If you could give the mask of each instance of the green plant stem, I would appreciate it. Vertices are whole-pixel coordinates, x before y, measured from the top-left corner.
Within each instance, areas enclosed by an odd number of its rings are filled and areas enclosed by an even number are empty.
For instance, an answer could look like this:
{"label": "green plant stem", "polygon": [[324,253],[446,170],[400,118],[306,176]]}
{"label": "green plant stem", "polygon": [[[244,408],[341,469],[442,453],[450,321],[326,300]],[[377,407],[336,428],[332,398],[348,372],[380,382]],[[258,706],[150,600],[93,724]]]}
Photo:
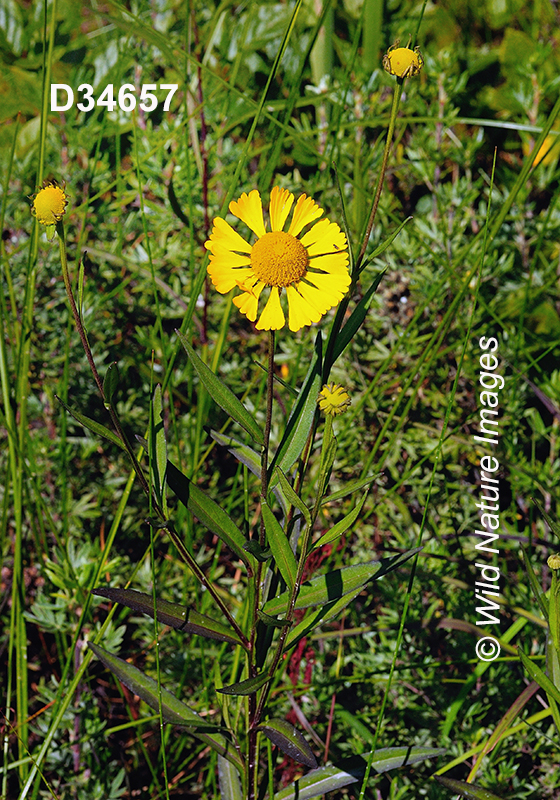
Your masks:
{"label": "green plant stem", "polygon": [[[94,378],[105,407],[109,413],[117,434],[125,446],[143,490],[150,497],[150,488],[139,463],[135,457],[134,452],[123,430],[112,404],[106,398],[102,382],[96,367],[83,324],[78,311],[72,289],[68,268],[64,226],[62,219],[55,225],[59,240],[60,257],[64,284],[75,324]],[[153,501],[155,509],[161,518],[166,519],[154,497]]]}
{"label": "green plant stem", "polygon": [[[296,602],[303,579],[305,566],[309,552],[309,544],[314,528],[314,523],[318,513],[324,489],[324,482],[321,490],[318,491],[309,523],[304,529],[301,539],[300,554],[295,582],[291,594],[285,619],[286,623],[291,622],[294,616]],[[323,476],[323,469],[333,437],[333,416],[327,415],[321,450],[320,467],[319,474]],[[269,668],[269,675],[273,677],[283,654],[284,644],[290,629],[290,625],[286,624],[281,631],[273,658]],[[271,683],[270,681],[263,688],[256,711],[256,719],[260,719],[265,704],[267,700]]]}
{"label": "green plant stem", "polygon": [[[268,486],[268,456],[272,418],[273,400],[274,376],[275,332],[270,329],[268,339],[268,360],[267,379],[266,412],[264,439],[261,449],[261,484],[260,491],[261,505],[267,502]],[[254,800],[257,794],[258,756],[257,742],[258,734],[257,728],[262,710],[262,706],[257,703],[256,694],[251,694],[248,698],[247,781],[247,795],[250,800]],[[258,627],[258,618],[257,611],[259,606],[262,575],[262,564],[259,560],[253,579],[254,583],[251,595],[253,599],[251,637],[251,645],[249,667],[250,676],[256,675],[255,652],[256,635]],[[259,539],[260,546],[265,547],[266,535],[263,516],[261,512]]]}
{"label": "green plant stem", "polygon": [[374,198],[365,232],[362,239],[362,244],[356,261],[355,272],[356,279],[362,269],[362,263],[367,247],[369,239],[373,226],[383,186],[388,159],[394,132],[398,109],[403,89],[404,78],[397,78],[393,96],[390,121],[385,144],[381,168]]}

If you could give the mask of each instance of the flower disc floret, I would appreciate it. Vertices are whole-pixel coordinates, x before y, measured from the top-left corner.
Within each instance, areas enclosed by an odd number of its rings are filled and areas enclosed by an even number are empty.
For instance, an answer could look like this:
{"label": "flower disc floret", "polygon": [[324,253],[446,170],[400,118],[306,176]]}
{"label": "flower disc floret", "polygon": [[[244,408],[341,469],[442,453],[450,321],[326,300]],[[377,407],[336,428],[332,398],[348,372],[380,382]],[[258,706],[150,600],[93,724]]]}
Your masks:
{"label": "flower disc floret", "polygon": [[422,68],[424,61],[418,47],[414,49],[399,46],[398,39],[388,50],[383,59],[383,68],[390,74],[402,79],[419,74]]}
{"label": "flower disc floret", "polygon": [[318,403],[321,410],[328,416],[336,416],[345,412],[351,403],[350,397],[345,388],[338,384],[332,383],[324,385],[318,397]]}
{"label": "flower disc floret", "polygon": [[[285,325],[285,317],[281,298],[286,295],[290,331],[297,331],[302,327],[319,321],[326,312],[340,302],[350,285],[346,237],[337,224],[325,219],[317,220],[324,213],[314,200],[303,193],[294,204],[295,196],[287,190],[275,186],[271,192],[269,210],[270,231],[265,223],[260,193],[255,190],[230,203],[229,211],[246,224],[256,237],[256,241],[250,245],[225,219],[215,218],[211,235],[205,246],[210,252],[208,272],[217,291],[224,294],[237,287],[241,293],[233,298],[234,303],[259,330],[277,330]],[[259,313],[259,304],[267,293],[268,297]]]}
{"label": "flower disc floret", "polygon": [[44,183],[43,188],[34,196],[32,207],[32,213],[41,225],[52,226],[61,220],[65,213],[68,200],[64,191],[55,181],[48,181]]}
{"label": "flower disc floret", "polygon": [[296,237],[282,231],[276,231],[263,234],[253,246],[251,252],[251,265],[255,274],[259,280],[270,286],[287,287],[305,276],[309,262],[307,251],[300,241]]}

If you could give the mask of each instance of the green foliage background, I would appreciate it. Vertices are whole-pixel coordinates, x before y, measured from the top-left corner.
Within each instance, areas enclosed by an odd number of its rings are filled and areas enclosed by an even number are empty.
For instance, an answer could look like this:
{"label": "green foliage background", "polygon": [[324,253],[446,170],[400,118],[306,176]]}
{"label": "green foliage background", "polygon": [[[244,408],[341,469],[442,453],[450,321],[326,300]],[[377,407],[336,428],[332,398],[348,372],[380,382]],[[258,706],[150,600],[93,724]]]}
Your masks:
{"label": "green foliage background", "polygon": [[[174,459],[242,524],[255,487],[234,459],[213,444],[204,427],[219,428],[227,419],[195,380],[173,329],[183,328],[200,353],[262,422],[266,340],[205,282],[205,242],[214,216],[224,214],[229,200],[257,187],[266,197],[275,183],[314,196],[333,220],[343,217],[330,166],[337,163],[351,236],[358,242],[379,170],[395,80],[380,69],[382,51],[415,32],[421,7],[412,2],[335,2],[318,18],[317,4],[258,2],[225,2],[39,3],[4,0],[0,9],[0,154],[2,193],[2,414],[1,421],[2,675],[7,675],[16,528],[22,529],[23,597],[29,707],[25,736],[12,710],[3,753],[6,797],[18,797],[51,722],[50,710],[77,627],[83,623],[73,661],[106,618],[107,605],[87,593],[109,533],[117,533],[102,575],[106,583],[149,590],[151,579],[145,501],[137,487],[129,488],[129,466],[118,449],[87,434],[62,410],[54,395],[98,421],[107,422],[67,307],[56,246],[34,229],[27,198],[38,189],[42,74],[46,62],[52,64],[50,83],[92,84],[98,97],[105,84],[179,83],[170,113],[128,114],[97,109],[48,114],[43,177],[64,180],[71,200],[65,226],[73,276],[85,252],[84,320],[100,372],[117,360],[121,374],[117,408],[129,436],[145,434],[153,385],[166,379],[166,425]],[[379,798],[452,796],[429,776],[456,759],[449,776],[466,781],[472,759],[529,681],[513,652],[478,672],[473,624],[476,550],[470,532],[476,524],[480,450],[471,439],[477,424],[478,337],[496,335],[506,385],[501,394],[500,418],[502,633],[523,619],[511,643],[542,656],[546,633],[519,554],[524,546],[543,589],[549,585],[546,556],[559,547],[533,499],[558,519],[560,371],[558,149],[533,166],[532,146],[557,109],[560,62],[558,16],[551,2],[454,0],[426,7],[418,39],[425,62],[421,76],[406,81],[387,178],[370,246],[372,250],[411,217],[394,243],[362,276],[366,287],[381,269],[387,270],[363,326],[332,374],[353,396],[351,411],[338,422],[339,455],[331,491],[367,474],[378,473],[356,529],[328,556],[335,567],[414,548],[422,525],[424,544],[382,732],[382,746],[410,743],[447,748],[449,754],[432,764],[372,778],[367,791]],[[390,667],[410,571],[405,566],[362,594],[341,619],[296,649],[288,670],[293,698],[322,742],[330,731],[330,757],[344,756],[370,748]],[[163,797],[157,723],[94,661],[57,730],[41,769],[44,776],[28,797]],[[476,781],[509,800],[558,796],[558,733],[534,696],[519,713],[532,724],[509,734],[482,761]],[[229,665],[227,648],[170,630],[159,639],[163,680],[201,711],[216,703],[210,664]],[[175,729],[166,738],[171,797],[217,796],[215,770],[203,771],[203,748]],[[203,569],[223,582],[234,605],[240,596],[239,574],[228,553],[178,506],[175,519]],[[154,671],[154,624],[119,607],[103,642],[148,671]],[[162,538],[157,545],[157,577],[169,600],[206,605],[199,588]],[[302,385],[315,330],[278,336],[278,373],[292,388]],[[277,758],[276,777],[287,783],[296,777],[294,763]],[[274,692],[280,715],[294,713],[285,684]],[[325,528],[351,508],[336,502],[324,510]],[[289,391],[278,389],[278,414],[289,404]],[[22,361],[25,343],[31,344],[29,366]],[[314,44],[321,21],[328,34]]]}

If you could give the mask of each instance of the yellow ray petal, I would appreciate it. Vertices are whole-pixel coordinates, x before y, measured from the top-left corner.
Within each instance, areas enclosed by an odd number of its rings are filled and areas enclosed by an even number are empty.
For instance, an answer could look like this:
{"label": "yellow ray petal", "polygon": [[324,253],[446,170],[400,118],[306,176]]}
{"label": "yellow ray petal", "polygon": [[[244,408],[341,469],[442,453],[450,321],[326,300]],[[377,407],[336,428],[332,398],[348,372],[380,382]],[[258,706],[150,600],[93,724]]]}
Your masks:
{"label": "yellow ray petal", "polygon": [[322,315],[293,285],[286,287],[288,300],[289,314],[289,327],[291,331],[295,332],[299,330],[303,327],[319,321]]}
{"label": "yellow ray petal", "polygon": [[259,238],[265,234],[266,230],[264,222],[260,193],[256,190],[252,190],[249,194],[243,193],[238,201],[231,201],[229,205],[229,211],[243,221]]}
{"label": "yellow ray petal", "polygon": [[315,220],[323,214],[323,210],[317,205],[313,199],[303,194],[298,199],[293,213],[293,217],[288,232],[294,236],[296,236],[300,233],[304,226]]}
{"label": "yellow ray petal", "polygon": [[205,242],[205,247],[211,251],[214,243],[219,244],[233,251],[251,253],[251,245],[244,240],[223,218],[216,217],[213,222],[214,226],[209,240]]}
{"label": "yellow ray petal", "polygon": [[250,265],[250,257],[219,248],[218,252],[212,252],[209,259],[210,263],[223,269],[241,267]]}
{"label": "yellow ray petal", "polygon": [[284,225],[293,203],[294,199],[294,195],[287,190],[279,187],[274,187],[271,192],[270,198],[269,211],[272,231],[281,231]]}
{"label": "yellow ray petal", "polygon": [[346,237],[337,224],[325,219],[316,223],[301,239],[302,244],[306,247],[310,256],[346,250],[347,244]]}
{"label": "yellow ray petal", "polygon": [[317,256],[311,259],[309,263],[309,270],[321,270],[324,272],[335,274],[342,273],[348,274],[348,254],[345,252],[326,255]]}
{"label": "yellow ray petal", "polygon": [[319,288],[302,281],[295,286],[300,293],[308,303],[319,311],[323,316],[329,309],[338,304],[343,294],[329,289]]}
{"label": "yellow ray petal", "polygon": [[233,298],[233,303],[237,306],[241,313],[245,314],[251,322],[255,322],[258,310],[258,300],[261,292],[264,287],[263,282],[259,282],[248,292],[244,292],[239,296]]}
{"label": "yellow ray petal", "polygon": [[331,306],[339,302],[342,298],[348,289],[351,281],[349,273],[336,273],[327,275],[308,271],[306,275],[306,280],[313,284],[325,297],[325,301],[328,298],[332,299]]}
{"label": "yellow ray petal", "polygon": [[257,330],[277,330],[283,327],[285,323],[285,317],[280,302],[278,287],[272,287],[268,301],[256,325]]}
{"label": "yellow ray petal", "polygon": [[225,294],[242,282],[252,278],[254,274],[251,268],[242,269],[226,269],[214,268],[209,264],[208,272],[214,286],[219,293]]}

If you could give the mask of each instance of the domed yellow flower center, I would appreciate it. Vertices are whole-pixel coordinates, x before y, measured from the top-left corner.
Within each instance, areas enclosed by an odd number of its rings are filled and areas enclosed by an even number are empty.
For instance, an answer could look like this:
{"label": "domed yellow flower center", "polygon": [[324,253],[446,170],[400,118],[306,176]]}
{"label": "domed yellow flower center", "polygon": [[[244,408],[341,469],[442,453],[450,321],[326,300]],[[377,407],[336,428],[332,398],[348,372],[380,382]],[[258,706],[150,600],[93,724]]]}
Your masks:
{"label": "domed yellow flower center", "polygon": [[33,203],[33,212],[39,222],[44,225],[55,225],[64,215],[67,203],[67,199],[63,190],[58,186],[50,183],[40,190],[36,196]]}
{"label": "domed yellow flower center", "polygon": [[280,231],[274,231],[265,234],[259,238],[253,246],[251,252],[251,265],[257,278],[268,286],[286,287],[302,278],[307,271],[309,260],[307,250],[299,240],[290,234]]}

